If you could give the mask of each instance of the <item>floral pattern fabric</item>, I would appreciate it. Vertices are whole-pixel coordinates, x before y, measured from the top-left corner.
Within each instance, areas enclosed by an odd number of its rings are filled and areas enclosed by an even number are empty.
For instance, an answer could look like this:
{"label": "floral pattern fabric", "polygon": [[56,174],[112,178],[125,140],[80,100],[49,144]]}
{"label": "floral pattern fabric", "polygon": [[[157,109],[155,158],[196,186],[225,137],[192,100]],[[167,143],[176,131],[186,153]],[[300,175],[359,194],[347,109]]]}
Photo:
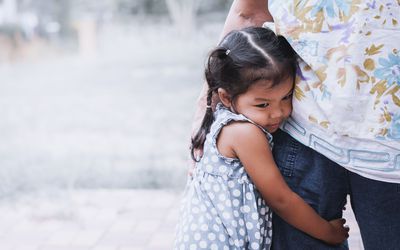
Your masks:
{"label": "floral pattern fabric", "polygon": [[295,91],[293,114],[283,128],[301,142],[313,148],[352,171],[372,179],[400,183],[400,42],[400,0],[377,0],[306,0],[284,1],[271,0],[269,4],[269,10],[273,15],[277,33],[286,37],[301,58]]}

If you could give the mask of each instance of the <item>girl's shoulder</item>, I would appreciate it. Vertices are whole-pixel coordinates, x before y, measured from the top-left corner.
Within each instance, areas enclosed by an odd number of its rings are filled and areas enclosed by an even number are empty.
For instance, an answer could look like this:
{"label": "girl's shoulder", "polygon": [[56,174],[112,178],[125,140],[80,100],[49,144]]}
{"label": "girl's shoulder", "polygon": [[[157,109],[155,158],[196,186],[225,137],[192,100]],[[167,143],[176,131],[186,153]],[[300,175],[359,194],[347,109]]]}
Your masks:
{"label": "girl's shoulder", "polygon": [[210,131],[213,137],[217,137],[223,128],[228,131],[234,135],[244,134],[245,135],[248,133],[254,133],[258,135],[261,133],[267,137],[269,143],[271,144],[273,138],[271,134],[266,130],[245,116],[241,114],[236,114],[231,111],[221,103],[217,103],[216,110],[214,113],[214,119],[215,119]]}
{"label": "girl's shoulder", "polygon": [[242,143],[244,144],[250,140],[260,140],[265,141],[266,139],[271,148],[272,146],[272,135],[264,129],[246,117],[240,114],[236,114],[232,112],[221,104],[220,103],[217,107],[215,114],[215,120],[210,132],[211,132],[211,138],[213,146],[217,147],[217,152],[226,157],[231,158],[237,158],[233,148]]}

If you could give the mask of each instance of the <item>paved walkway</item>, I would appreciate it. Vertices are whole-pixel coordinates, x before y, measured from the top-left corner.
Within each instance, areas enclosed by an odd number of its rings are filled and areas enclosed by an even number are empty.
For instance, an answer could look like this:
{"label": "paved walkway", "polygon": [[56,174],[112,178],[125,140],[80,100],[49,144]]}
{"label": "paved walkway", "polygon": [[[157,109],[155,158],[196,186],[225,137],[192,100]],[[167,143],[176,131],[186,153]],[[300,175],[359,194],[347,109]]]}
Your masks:
{"label": "paved walkway", "polygon": [[[7,250],[153,250],[172,249],[175,225],[179,216],[178,212],[180,193],[162,190],[85,190],[42,195],[28,196],[14,200],[0,201],[0,250]],[[351,211],[347,208],[345,216],[351,229],[349,241],[350,249],[359,250],[363,249],[358,229]]]}

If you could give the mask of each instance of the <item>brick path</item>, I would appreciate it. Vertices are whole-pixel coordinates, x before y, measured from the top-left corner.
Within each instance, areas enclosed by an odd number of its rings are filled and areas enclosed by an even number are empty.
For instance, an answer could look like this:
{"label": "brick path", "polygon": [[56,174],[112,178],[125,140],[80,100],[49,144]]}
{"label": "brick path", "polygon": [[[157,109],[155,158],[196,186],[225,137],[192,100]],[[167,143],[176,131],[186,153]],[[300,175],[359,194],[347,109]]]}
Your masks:
{"label": "brick path", "polygon": [[[0,201],[0,250],[6,250],[153,250],[172,249],[175,225],[179,215],[178,212],[180,193],[162,190],[85,190],[51,195],[37,195],[33,197],[27,197],[12,201]],[[351,234],[349,239],[350,249],[359,250],[363,249],[361,243],[358,229],[350,209],[347,209],[345,216],[351,229]]]}

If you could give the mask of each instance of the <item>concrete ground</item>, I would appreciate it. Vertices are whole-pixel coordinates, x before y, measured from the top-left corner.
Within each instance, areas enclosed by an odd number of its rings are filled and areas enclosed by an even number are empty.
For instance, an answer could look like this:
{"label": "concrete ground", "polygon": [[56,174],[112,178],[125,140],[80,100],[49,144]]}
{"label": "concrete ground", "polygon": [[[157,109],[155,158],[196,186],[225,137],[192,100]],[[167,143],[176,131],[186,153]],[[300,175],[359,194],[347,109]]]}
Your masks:
{"label": "concrete ground", "polygon": [[[6,250],[154,250],[172,249],[175,228],[179,214],[178,210],[180,198],[180,193],[166,190],[73,190],[75,191],[41,195],[32,195],[12,200],[0,201],[0,250]],[[351,210],[347,208],[345,212],[345,217],[351,229],[349,241],[350,249],[357,250],[363,249],[358,228]]]}

